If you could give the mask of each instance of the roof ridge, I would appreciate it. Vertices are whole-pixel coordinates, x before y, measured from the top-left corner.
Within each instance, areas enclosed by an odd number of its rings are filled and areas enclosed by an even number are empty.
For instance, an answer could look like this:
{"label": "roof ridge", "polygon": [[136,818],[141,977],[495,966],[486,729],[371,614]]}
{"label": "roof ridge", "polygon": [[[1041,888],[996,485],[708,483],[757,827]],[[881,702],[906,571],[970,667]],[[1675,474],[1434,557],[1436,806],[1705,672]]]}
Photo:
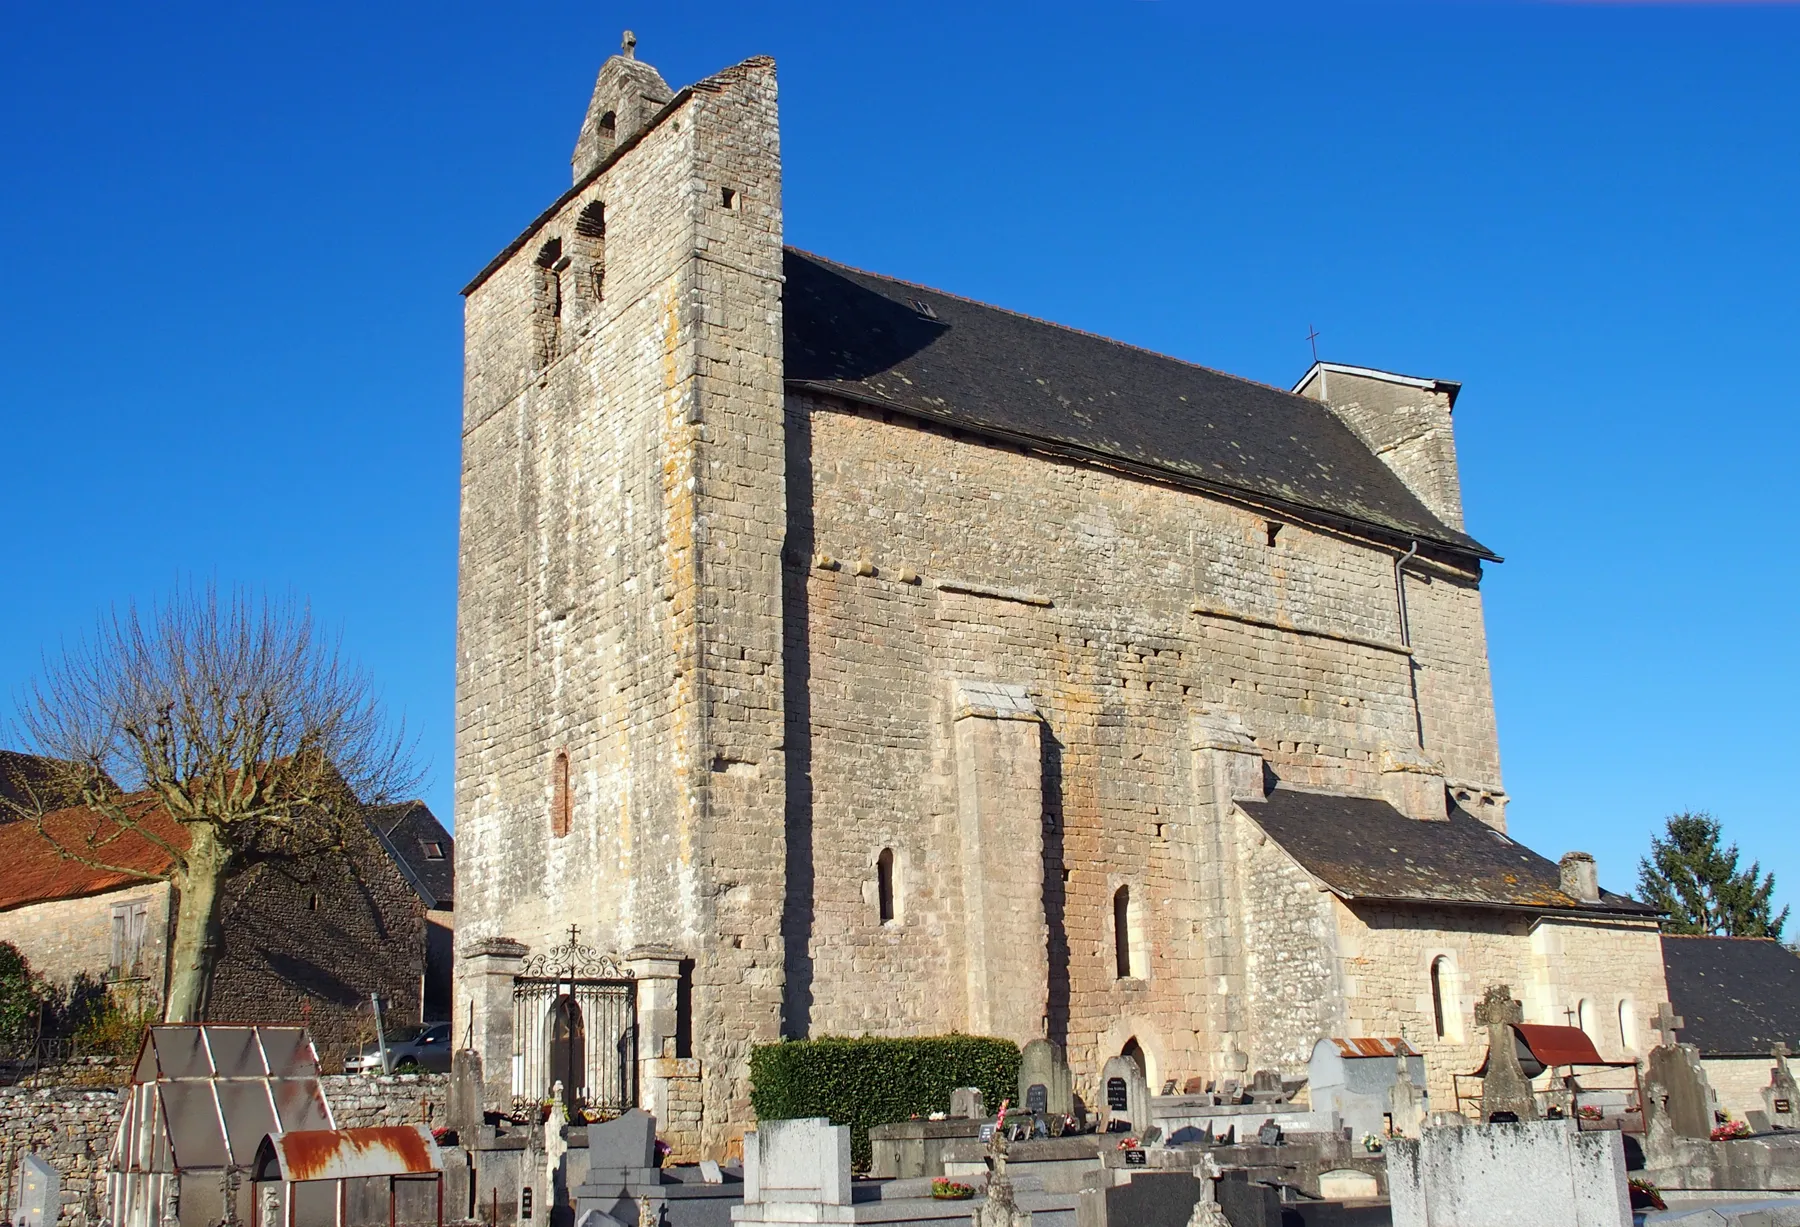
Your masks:
{"label": "roof ridge", "polygon": [[1664,933],[1660,935],[1665,939],[1731,941],[1763,941],[1785,946],[1778,938],[1772,936],[1695,934]]}
{"label": "roof ridge", "polygon": [[784,244],[784,249],[841,269],[890,282],[1004,314],[1033,323],[1099,341],[1128,350],[1169,361],[1224,378],[1266,389],[1321,407],[1323,403],[1299,395],[1292,390],[1210,366],[1188,359],[1109,336],[935,287],[851,265],[790,244]]}

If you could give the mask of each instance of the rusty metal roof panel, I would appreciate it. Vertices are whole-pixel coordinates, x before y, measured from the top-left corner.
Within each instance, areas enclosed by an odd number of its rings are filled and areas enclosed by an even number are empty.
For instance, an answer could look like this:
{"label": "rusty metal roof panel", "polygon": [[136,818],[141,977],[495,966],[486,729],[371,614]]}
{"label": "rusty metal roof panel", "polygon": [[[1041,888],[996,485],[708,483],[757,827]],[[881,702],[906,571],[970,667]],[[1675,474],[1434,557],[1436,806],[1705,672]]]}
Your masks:
{"label": "rusty metal roof panel", "polygon": [[1332,1037],[1332,1042],[1337,1048],[1341,1056],[1347,1058],[1368,1058],[1383,1057],[1391,1059],[1404,1055],[1418,1055],[1401,1037]]}
{"label": "rusty metal roof panel", "polygon": [[1603,891],[1599,901],[1584,903],[1561,891],[1559,866],[1457,807],[1443,820],[1422,821],[1405,816],[1382,799],[1313,793],[1277,788],[1261,801],[1239,801],[1240,807],[1284,850],[1330,890],[1346,899],[1442,903],[1655,916],[1655,909],[1623,895]]}
{"label": "rusty metal roof panel", "polygon": [[443,1171],[439,1150],[425,1125],[410,1125],[338,1130],[306,1130],[266,1136],[258,1150],[254,1168],[256,1180],[276,1179],[297,1182],[391,1176],[428,1175]]}

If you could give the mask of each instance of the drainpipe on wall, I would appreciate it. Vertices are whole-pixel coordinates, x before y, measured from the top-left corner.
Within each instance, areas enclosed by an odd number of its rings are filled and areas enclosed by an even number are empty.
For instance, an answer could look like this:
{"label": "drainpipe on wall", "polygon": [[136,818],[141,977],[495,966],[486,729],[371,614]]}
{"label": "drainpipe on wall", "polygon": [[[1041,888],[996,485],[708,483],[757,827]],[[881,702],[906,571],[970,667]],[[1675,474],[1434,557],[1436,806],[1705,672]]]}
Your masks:
{"label": "drainpipe on wall", "polygon": [[1404,555],[1397,556],[1394,566],[1399,629],[1401,646],[1411,648],[1409,626],[1402,571],[1405,564],[1418,554],[1416,540]]}

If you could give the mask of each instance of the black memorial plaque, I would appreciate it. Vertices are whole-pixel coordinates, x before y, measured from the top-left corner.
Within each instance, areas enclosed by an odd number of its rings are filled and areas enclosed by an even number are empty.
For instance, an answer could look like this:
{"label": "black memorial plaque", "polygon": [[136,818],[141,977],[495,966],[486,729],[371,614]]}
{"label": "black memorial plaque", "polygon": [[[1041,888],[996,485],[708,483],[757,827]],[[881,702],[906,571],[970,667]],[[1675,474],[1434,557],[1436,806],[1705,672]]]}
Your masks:
{"label": "black memorial plaque", "polygon": [[1120,1077],[1114,1077],[1107,1080],[1106,1088],[1107,1107],[1111,1111],[1123,1111],[1128,1109],[1128,1096],[1126,1080]]}

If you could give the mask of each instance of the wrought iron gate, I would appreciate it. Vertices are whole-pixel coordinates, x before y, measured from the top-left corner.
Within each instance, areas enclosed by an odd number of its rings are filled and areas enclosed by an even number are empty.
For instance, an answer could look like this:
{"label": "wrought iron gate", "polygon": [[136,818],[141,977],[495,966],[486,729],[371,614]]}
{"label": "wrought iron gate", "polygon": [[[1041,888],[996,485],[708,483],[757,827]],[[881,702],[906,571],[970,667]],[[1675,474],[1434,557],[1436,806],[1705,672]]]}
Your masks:
{"label": "wrought iron gate", "polygon": [[615,957],[579,943],[577,927],[571,926],[568,944],[525,959],[514,984],[513,1087],[515,1101],[533,1102],[548,1097],[555,1082],[563,1083],[565,1102],[572,1112],[585,1108],[618,1114],[638,1103],[636,1000],[636,982]]}

